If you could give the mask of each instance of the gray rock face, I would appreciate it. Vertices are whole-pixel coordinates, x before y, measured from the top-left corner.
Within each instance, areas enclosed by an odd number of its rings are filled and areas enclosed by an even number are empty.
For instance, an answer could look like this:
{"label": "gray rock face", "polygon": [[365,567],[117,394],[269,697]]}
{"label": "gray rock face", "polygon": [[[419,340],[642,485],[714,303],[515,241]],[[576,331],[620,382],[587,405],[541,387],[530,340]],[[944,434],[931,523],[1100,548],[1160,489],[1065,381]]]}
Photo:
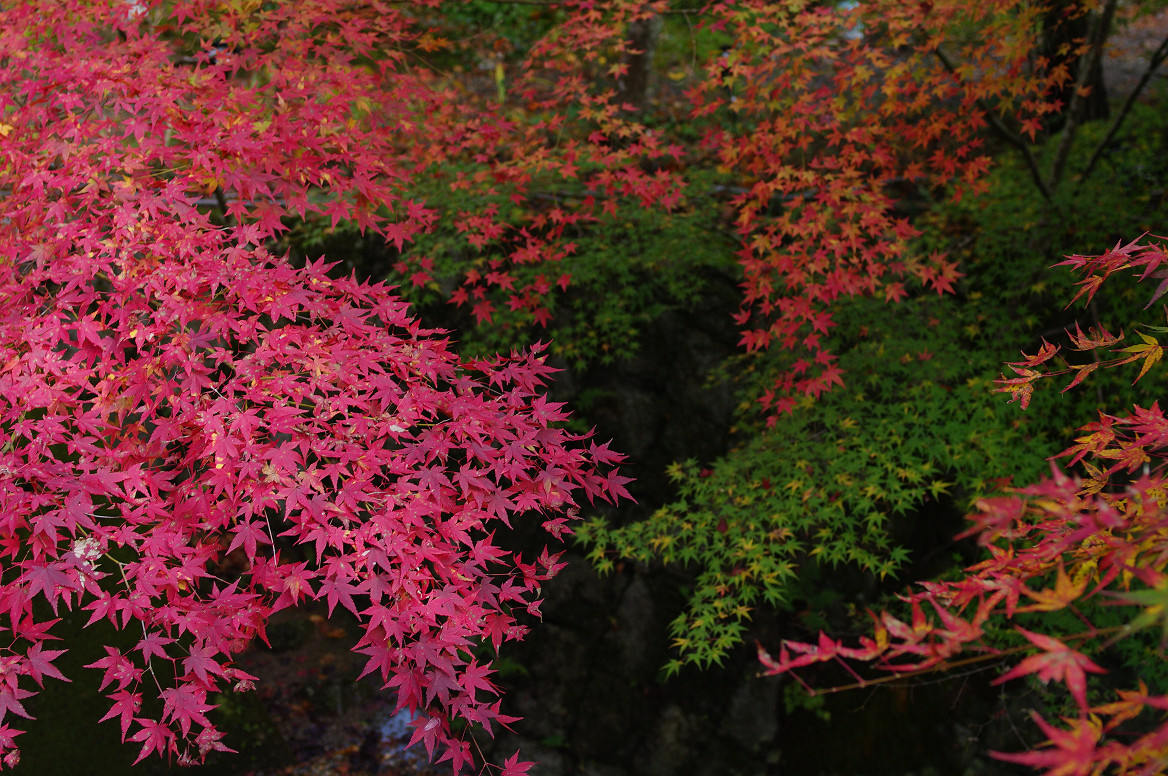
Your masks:
{"label": "gray rock face", "polygon": [[[510,690],[510,712],[525,716],[516,729],[520,734],[493,742],[503,754],[520,747],[528,757],[542,761],[531,773],[541,776],[592,774],[599,776],[763,776],[778,748],[780,698],[776,681],[756,678],[752,650],[743,648],[727,669],[687,670],[667,681],[661,679],[660,668],[668,658],[668,623],[681,608],[680,578],[665,572],[628,565],[606,578],[597,577],[583,557],[572,557],[566,570],[548,586],[544,620],[510,656],[528,669],[528,675],[504,679]],[[558,744],[554,757],[544,760],[537,755],[550,741]]]}
{"label": "gray rock face", "polygon": [[739,685],[730,699],[719,730],[720,734],[741,745],[744,750],[753,754],[762,753],[773,743],[778,726],[779,682],[773,679],[759,678]]}

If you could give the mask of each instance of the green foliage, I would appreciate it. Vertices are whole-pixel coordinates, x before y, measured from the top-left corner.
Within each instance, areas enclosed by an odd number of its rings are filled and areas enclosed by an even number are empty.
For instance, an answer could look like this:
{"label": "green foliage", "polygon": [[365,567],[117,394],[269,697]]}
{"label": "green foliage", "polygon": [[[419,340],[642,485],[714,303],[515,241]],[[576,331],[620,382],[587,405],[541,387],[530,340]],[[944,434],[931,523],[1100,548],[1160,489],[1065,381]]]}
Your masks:
{"label": "green foliage", "polygon": [[573,289],[562,302],[565,314],[558,316],[549,329],[553,351],[578,368],[590,362],[605,364],[632,356],[639,346],[639,336],[645,323],[670,309],[695,304],[705,295],[710,272],[729,274],[738,272],[729,240],[716,229],[716,210],[703,203],[687,211],[672,214],[634,206],[580,231],[576,239],[578,246],[575,254],[562,262],[565,271],[571,273]]}
{"label": "green foliage", "polygon": [[793,682],[783,685],[783,696],[784,710],[788,715],[797,710],[805,710],[813,713],[816,717],[824,722],[830,722],[831,712],[825,708],[827,695],[810,695],[802,685]]}
{"label": "green foliage", "polygon": [[555,734],[541,738],[539,743],[543,746],[555,749],[566,749],[570,748],[569,741],[559,734]]}
{"label": "green foliage", "polygon": [[[968,289],[1000,300],[1013,314],[995,316],[991,336],[1014,342],[1026,342],[1052,322],[1071,318],[1056,314],[1074,295],[1070,273],[1050,267],[1068,254],[1111,248],[1119,238],[1161,229],[1165,196],[1164,182],[1168,177],[1168,133],[1164,131],[1162,110],[1138,103],[1089,176],[1081,178],[1093,151],[1109,129],[1105,121],[1082,125],[1062,183],[1049,202],[1038,195],[1030,170],[1021,155],[1010,151],[999,154],[989,175],[987,193],[935,207],[917,223],[926,230],[922,244],[927,248],[947,251],[961,259]],[[1095,314],[1113,323],[1139,319],[1144,300],[1137,301],[1134,281],[1110,295],[1112,309],[1097,308]],[[1037,169],[1047,170],[1057,142],[1048,142],[1035,150]],[[1127,309],[1116,308],[1115,302],[1129,301]]]}
{"label": "green foliage", "polygon": [[666,670],[677,671],[685,661],[705,665],[718,661],[741,639],[753,609],[761,604],[783,607],[810,600],[833,587],[816,569],[849,569],[868,578],[894,578],[909,557],[905,543],[914,522],[944,511],[951,498],[962,508],[1010,478],[1038,475],[1035,463],[1057,450],[991,393],[993,349],[971,350],[959,324],[965,311],[954,298],[917,297],[901,303],[894,316],[881,314],[878,300],[854,300],[841,311],[837,350],[849,383],[766,428],[745,428],[741,445],[706,469],[693,460],[673,465],[669,473],[679,486],[679,498],[642,522],[616,527],[599,518],[578,529],[577,537],[591,547],[590,557],[604,571],[616,556],[678,564],[692,568],[697,580],[686,611],[671,624],[677,654]]}

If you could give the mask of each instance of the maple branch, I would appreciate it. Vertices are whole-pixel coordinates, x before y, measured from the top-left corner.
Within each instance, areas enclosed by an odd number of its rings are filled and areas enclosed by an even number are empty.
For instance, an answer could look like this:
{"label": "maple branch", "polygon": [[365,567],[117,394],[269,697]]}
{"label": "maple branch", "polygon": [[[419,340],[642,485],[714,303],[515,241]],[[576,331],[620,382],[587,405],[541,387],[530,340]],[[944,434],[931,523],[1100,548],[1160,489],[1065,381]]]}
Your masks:
{"label": "maple branch", "polygon": [[1079,69],[1070,106],[1067,111],[1066,120],[1051,168],[1048,185],[1051,190],[1056,189],[1062,177],[1080,124],[1087,104],[1085,91],[1092,72],[1098,67],[1103,47],[1110,29],[1118,0],[1107,0],[1089,35],[1088,42],[1088,53],[1078,63]]}
{"label": "maple branch", "polygon": [[[858,689],[863,689],[937,672],[944,672],[993,659],[1003,657],[1015,652],[1024,650],[1031,647],[1017,647],[1001,652],[987,653],[955,661],[944,661],[929,667],[904,672],[885,675],[869,680],[861,680],[857,682],[820,689],[812,689],[809,693],[812,697],[831,694]],[[766,672],[760,672],[758,676],[766,676]]]}
{"label": "maple branch", "polygon": [[[978,97],[975,101],[983,113],[1002,139],[1019,149],[1022,153],[1035,184],[1044,199],[1050,202],[1053,198],[1052,192],[1044,180],[1038,167],[1037,162],[1029,146],[1021,136],[1013,132],[998,118],[994,114],[992,109],[984,98]],[[948,72],[956,78],[961,78],[957,71],[956,66],[939,45],[932,51]]]}
{"label": "maple branch", "polygon": [[[986,653],[954,661],[943,661],[931,666],[910,671],[885,675],[880,677],[822,689],[810,689],[809,694],[813,696],[825,695],[857,689],[862,689],[937,672],[945,672],[997,658],[1002,658],[1034,650],[1033,644],[1024,644],[993,652]],[[1128,625],[1111,626],[1061,637],[1061,641],[1083,641],[1103,635],[1113,635],[1112,639],[1105,643],[1104,647],[1110,646],[1134,630]],[[757,676],[767,676],[767,672],[760,672]]]}
{"label": "maple branch", "polygon": [[1114,139],[1120,128],[1142,91],[1150,81],[1153,74],[1168,57],[1168,37],[1165,37],[1151,57],[1139,81],[1128,95],[1124,103],[1118,112],[1105,136],[1097,145],[1077,183],[1073,193],[1077,194],[1083,183],[1093,171],[1106,149]]}
{"label": "maple branch", "polygon": [[230,227],[235,225],[233,217],[228,212],[228,205],[224,191],[221,186],[217,186],[213,193],[217,206],[223,219],[225,225]]}

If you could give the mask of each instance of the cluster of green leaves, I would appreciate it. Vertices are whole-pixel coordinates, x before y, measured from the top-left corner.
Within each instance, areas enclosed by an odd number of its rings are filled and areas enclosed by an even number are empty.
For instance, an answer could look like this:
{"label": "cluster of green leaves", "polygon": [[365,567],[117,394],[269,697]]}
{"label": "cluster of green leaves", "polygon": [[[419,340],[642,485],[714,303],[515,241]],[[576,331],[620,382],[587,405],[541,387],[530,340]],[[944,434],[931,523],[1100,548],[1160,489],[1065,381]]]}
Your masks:
{"label": "cluster of green leaves", "polygon": [[[602,571],[611,568],[615,557],[683,564],[696,575],[687,609],[671,624],[677,655],[665,668],[672,673],[688,662],[703,665],[719,661],[742,639],[753,609],[761,604],[782,608],[808,601],[840,580],[838,570],[829,582],[819,571],[848,569],[872,581],[896,577],[908,558],[906,543],[917,521],[932,519],[995,489],[1012,476],[1034,477],[1056,443],[1008,410],[992,393],[993,348],[974,348],[962,321],[971,311],[952,297],[917,296],[901,303],[896,316],[879,315],[881,301],[854,299],[839,311],[840,332],[834,339],[848,383],[767,427],[751,422],[749,407],[742,413],[742,443],[707,469],[694,461],[675,464],[669,472],[679,486],[679,498],[642,522],[617,527],[598,517],[577,530],[577,537],[590,546],[590,557]],[[768,379],[760,359],[745,378],[746,383]]]}
{"label": "cluster of green leaves", "polygon": [[733,275],[738,272],[728,238],[717,229],[717,211],[703,204],[675,214],[637,207],[606,218],[579,233],[577,254],[564,262],[564,269],[572,274],[574,289],[562,302],[567,312],[551,324],[552,351],[579,369],[593,361],[602,364],[629,357],[637,351],[645,324],[670,309],[684,308],[697,302],[708,292],[708,282],[713,274]]}

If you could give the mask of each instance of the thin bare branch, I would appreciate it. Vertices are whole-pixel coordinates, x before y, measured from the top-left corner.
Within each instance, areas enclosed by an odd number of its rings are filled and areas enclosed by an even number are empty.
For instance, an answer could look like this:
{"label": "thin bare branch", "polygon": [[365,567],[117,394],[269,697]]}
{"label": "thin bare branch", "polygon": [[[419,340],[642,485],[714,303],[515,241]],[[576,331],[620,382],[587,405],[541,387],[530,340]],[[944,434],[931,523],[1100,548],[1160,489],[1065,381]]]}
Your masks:
{"label": "thin bare branch", "polygon": [[1105,137],[1098,143],[1076,185],[1075,194],[1093,171],[1102,156],[1105,149],[1110,145],[1139,96],[1150,81],[1153,74],[1168,57],[1168,37],[1166,37],[1152,55],[1139,81],[1129,94],[1124,103],[1113,120]]}

